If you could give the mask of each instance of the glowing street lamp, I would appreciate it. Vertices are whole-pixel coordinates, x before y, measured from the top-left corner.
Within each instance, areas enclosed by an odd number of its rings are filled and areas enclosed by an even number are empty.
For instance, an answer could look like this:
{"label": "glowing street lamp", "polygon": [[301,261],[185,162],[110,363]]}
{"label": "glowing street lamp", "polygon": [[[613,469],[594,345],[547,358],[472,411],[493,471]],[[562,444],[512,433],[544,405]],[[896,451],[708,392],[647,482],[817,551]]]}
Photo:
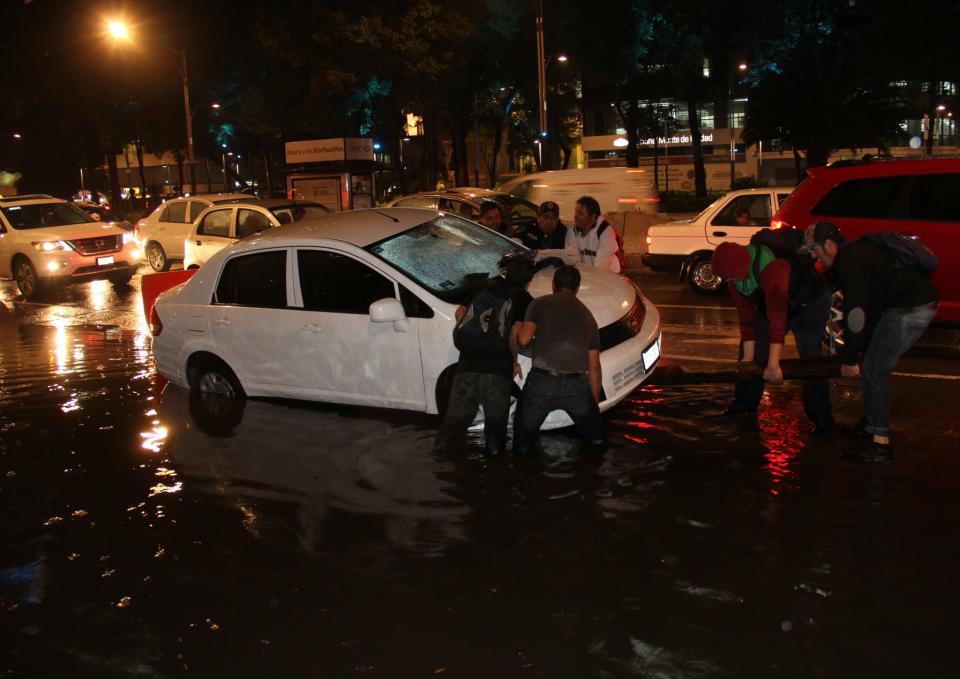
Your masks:
{"label": "glowing street lamp", "polygon": [[[184,49],[176,50],[161,39],[154,41],[167,51],[174,59],[182,82],[186,135],[187,160],[191,170],[191,177],[193,172],[194,156],[192,126],[192,116],[189,99],[189,87],[186,54]],[[112,20],[107,23],[107,34],[116,41],[125,42],[133,42],[133,36],[128,25],[124,22],[119,20]]]}

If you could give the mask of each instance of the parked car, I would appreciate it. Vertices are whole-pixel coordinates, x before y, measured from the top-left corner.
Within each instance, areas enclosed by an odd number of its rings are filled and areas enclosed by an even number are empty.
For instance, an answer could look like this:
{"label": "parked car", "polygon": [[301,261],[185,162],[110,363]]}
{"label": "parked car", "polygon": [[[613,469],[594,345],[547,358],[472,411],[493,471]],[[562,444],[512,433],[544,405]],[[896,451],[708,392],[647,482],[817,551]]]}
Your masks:
{"label": "parked car", "polygon": [[914,234],[939,257],[939,266],[932,276],[940,296],[940,308],[936,321],[960,322],[960,250],[957,246],[957,237],[960,232],[960,157],[898,160],[840,161],[829,166],[809,169],[806,177],[774,219],[774,226],[804,229],[813,222],[824,220],[834,222],[848,240],[868,232],[897,231]]}
{"label": "parked car", "polygon": [[305,202],[295,202],[285,199],[255,199],[235,203],[215,205],[206,209],[197,217],[184,243],[184,269],[197,268],[205,263],[212,254],[237,240],[283,224],[328,214],[332,211],[319,203]]}
{"label": "parked car", "polygon": [[[511,240],[456,215],[432,210],[385,208],[344,212],[280,226],[252,239],[240,240],[214,254],[189,280],[161,293],[152,306],[145,297],[158,371],[172,383],[229,396],[285,397],[438,413],[446,405],[458,355],[451,339],[457,305],[467,301],[478,283],[494,272],[505,252],[526,249]],[[651,375],[660,356],[660,319],[658,311],[627,278],[588,266],[580,268],[583,279],[579,297],[593,313],[600,327],[603,374],[601,411],[611,408]],[[534,297],[551,294],[552,270],[539,271],[528,288]],[[547,428],[570,424],[569,418],[559,410],[548,417]],[[529,357],[520,356],[525,375],[531,368]],[[173,277],[191,272],[161,274]]]}
{"label": "parked car", "polygon": [[677,272],[681,280],[686,281],[694,291],[704,294],[718,293],[723,289],[723,280],[713,273],[710,262],[713,251],[720,242],[729,241],[747,244],[751,236],[761,228],[770,226],[773,215],[784,204],[791,193],[792,187],[737,190],[724,194],[692,219],[681,220],[650,226],[647,237],[647,252],[640,256],[644,264],[655,271]]}
{"label": "parked car", "polygon": [[108,208],[97,203],[86,201],[75,201],[74,204],[88,214],[95,220],[104,223],[110,223],[126,231],[134,231],[134,225],[114,213]]}
{"label": "parked car", "polygon": [[499,189],[532,202],[538,205],[547,200],[555,201],[560,209],[560,217],[569,224],[573,223],[576,200],[585,195],[593,196],[599,203],[603,214],[634,211],[653,213],[658,209],[659,199],[653,179],[652,169],[616,167],[611,168],[590,168],[559,170],[527,174],[504,182]]}
{"label": "parked car", "polygon": [[187,236],[193,223],[202,211],[211,205],[250,200],[252,196],[242,193],[222,193],[218,194],[202,194],[169,200],[161,204],[150,214],[136,223],[135,228],[136,239],[149,265],[156,271],[166,271],[173,261],[182,260],[184,256],[184,240]]}
{"label": "parked car", "polygon": [[127,284],[140,263],[140,254],[131,234],[113,224],[99,222],[71,203],[45,195],[33,194],[0,199],[0,278],[14,279],[24,298],[31,299],[44,289],[58,283],[73,283],[95,279],[107,279],[116,284]]}
{"label": "parked car", "polygon": [[474,221],[479,219],[481,204],[486,201],[492,201],[499,205],[503,214],[505,224],[525,228],[535,223],[537,219],[537,206],[529,201],[508,193],[479,188],[463,187],[441,191],[424,192],[398,198],[388,203],[389,207],[415,207],[450,212]]}

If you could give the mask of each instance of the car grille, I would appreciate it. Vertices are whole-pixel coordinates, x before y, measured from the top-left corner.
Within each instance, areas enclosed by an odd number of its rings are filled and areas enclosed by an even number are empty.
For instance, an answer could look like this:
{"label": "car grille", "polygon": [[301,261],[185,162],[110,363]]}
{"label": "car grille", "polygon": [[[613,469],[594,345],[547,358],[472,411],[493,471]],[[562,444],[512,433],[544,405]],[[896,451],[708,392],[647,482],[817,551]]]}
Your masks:
{"label": "car grille", "polygon": [[601,328],[599,332],[601,351],[605,351],[618,345],[634,337],[641,331],[645,315],[645,307],[641,296],[637,294],[633,305],[627,314],[617,321]]}
{"label": "car grille", "polygon": [[613,378],[613,382],[617,393],[621,392],[627,385],[645,374],[645,372],[642,359],[632,365],[614,374]]}
{"label": "car grille", "polygon": [[86,255],[95,255],[115,252],[121,250],[122,240],[122,235],[108,235],[91,238],[86,238],[67,241],[71,247],[81,254]]}

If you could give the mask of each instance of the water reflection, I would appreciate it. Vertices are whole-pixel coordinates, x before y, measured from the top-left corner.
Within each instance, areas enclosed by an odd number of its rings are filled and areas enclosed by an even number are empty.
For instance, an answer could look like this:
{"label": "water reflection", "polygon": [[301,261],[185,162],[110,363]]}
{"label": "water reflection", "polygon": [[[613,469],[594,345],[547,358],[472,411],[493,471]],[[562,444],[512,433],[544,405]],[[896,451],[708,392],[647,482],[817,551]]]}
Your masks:
{"label": "water reflection", "polygon": [[[297,545],[308,551],[320,550],[328,526],[340,517],[371,517],[392,544],[426,554],[436,554],[464,539],[463,518],[470,510],[450,493],[451,485],[441,477],[452,470],[451,462],[434,459],[429,446],[432,430],[418,426],[409,413],[399,417],[377,411],[317,406],[291,406],[260,401],[231,401],[170,386],[163,393],[159,414],[167,433],[163,451],[188,487],[224,498],[238,511],[238,519],[252,535],[285,540],[284,533],[293,528]],[[296,510],[292,525],[286,515],[290,506]]]}
{"label": "water reflection", "polygon": [[766,393],[758,415],[758,423],[761,433],[761,440],[766,450],[764,455],[766,459],[765,468],[769,475],[771,484],[769,492],[773,495],[778,495],[783,489],[784,483],[795,477],[794,461],[800,451],[805,444],[806,436],[805,427],[809,426],[795,392],[777,390]]}

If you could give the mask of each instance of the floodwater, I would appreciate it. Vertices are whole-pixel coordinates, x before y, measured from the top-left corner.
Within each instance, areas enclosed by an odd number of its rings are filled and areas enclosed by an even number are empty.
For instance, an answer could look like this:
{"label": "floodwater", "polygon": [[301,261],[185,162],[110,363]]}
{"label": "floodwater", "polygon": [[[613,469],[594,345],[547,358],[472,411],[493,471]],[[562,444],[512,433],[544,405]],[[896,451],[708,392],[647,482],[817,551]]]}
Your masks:
{"label": "floodwater", "polygon": [[[256,401],[234,404],[193,397],[156,376],[135,292],[104,289],[102,307],[88,303],[28,307],[11,304],[0,323],[0,676],[141,677],[195,676],[452,677],[955,677],[956,614],[960,611],[956,574],[960,568],[956,382],[897,378],[897,463],[868,468],[839,460],[840,436],[810,438],[795,384],[770,390],[757,423],[730,422],[719,416],[729,398],[730,385],[650,384],[605,416],[611,445],[603,456],[586,455],[564,431],[544,434],[538,459],[483,458],[478,440],[442,457],[430,452],[437,421],[425,415],[313,404]],[[856,419],[858,394],[855,383],[833,389],[840,420]]]}

